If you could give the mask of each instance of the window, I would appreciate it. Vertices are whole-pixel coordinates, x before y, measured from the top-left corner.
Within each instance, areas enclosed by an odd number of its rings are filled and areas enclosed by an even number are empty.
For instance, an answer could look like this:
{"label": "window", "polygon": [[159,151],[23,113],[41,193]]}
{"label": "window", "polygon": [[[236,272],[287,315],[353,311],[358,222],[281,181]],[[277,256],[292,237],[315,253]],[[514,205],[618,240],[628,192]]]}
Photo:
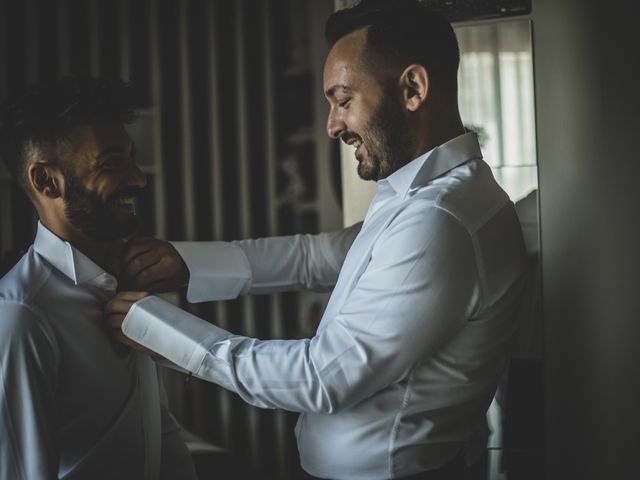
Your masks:
{"label": "window", "polygon": [[459,102],[462,118],[466,127],[478,133],[485,160],[492,168],[497,180],[515,202],[537,187],[533,71],[530,25],[528,19],[484,24],[459,26],[455,28],[460,48],[459,91]]}

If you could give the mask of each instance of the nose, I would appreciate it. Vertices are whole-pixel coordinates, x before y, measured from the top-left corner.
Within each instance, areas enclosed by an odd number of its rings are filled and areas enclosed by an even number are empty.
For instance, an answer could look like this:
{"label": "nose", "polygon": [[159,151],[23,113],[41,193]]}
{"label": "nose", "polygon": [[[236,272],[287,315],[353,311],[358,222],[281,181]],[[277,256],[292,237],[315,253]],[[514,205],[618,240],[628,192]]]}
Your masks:
{"label": "nose", "polygon": [[327,133],[330,138],[336,139],[340,137],[342,133],[346,130],[346,126],[339,114],[335,113],[334,108],[331,108],[328,116],[327,123]]}
{"label": "nose", "polygon": [[139,167],[136,163],[131,163],[130,171],[129,176],[129,185],[134,187],[143,188],[146,186],[147,182],[146,176]]}

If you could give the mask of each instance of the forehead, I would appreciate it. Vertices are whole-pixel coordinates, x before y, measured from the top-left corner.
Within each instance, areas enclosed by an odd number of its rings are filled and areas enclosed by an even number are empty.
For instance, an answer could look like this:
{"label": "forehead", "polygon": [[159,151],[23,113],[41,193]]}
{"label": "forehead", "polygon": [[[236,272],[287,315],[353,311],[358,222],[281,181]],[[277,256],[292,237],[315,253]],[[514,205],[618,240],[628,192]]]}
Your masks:
{"label": "forehead", "polygon": [[323,79],[325,95],[331,96],[334,87],[347,86],[350,88],[356,88],[359,84],[368,80],[372,80],[370,75],[363,67],[362,57],[366,42],[366,29],[361,29],[350,33],[339,39],[331,49],[325,61]]}
{"label": "forehead", "polygon": [[106,149],[122,149],[126,151],[132,142],[123,124],[118,122],[104,124],[87,124],[76,127],[71,130],[69,137],[74,147],[74,151],[81,151],[87,154],[93,154],[97,155]]}

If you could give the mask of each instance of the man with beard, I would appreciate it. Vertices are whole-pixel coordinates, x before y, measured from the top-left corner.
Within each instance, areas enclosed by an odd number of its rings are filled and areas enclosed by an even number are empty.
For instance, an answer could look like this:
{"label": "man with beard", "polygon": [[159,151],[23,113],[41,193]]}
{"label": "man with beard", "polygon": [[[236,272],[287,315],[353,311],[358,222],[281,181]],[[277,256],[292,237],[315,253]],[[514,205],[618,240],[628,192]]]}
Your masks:
{"label": "man with beard", "polygon": [[188,283],[187,298],[193,302],[302,288],[334,288],[314,338],[264,341],[232,334],[145,293],[122,293],[108,304],[109,327],[165,357],[200,377],[224,386],[255,406],[300,411],[296,432],[302,468],[315,477],[337,479],[462,479],[476,473],[481,479],[487,434],[485,415],[506,362],[525,276],[524,246],[513,204],[495,181],[487,164],[483,162],[476,135],[465,131],[457,109],[458,46],[450,23],[415,0],[363,0],[358,6],[332,14],[325,28],[331,48],[324,67],[324,92],[329,103],[328,134],[354,146],[360,176],[379,185],[363,223],[333,234],[208,243],[133,242],[124,257],[132,286],[140,290],[166,290]]}
{"label": "man with beard", "polygon": [[116,294],[119,246],[137,227],[135,200],[147,180],[134,161],[133,145],[123,125],[134,119],[131,89],[120,83],[84,78],[68,78],[31,88],[25,95],[3,104],[0,114],[0,153],[7,167],[33,203],[39,218],[35,243],[11,271],[0,280],[0,480],[71,479],[195,479],[195,470],[177,425],[164,404],[155,364],[146,356],[114,343],[103,326],[104,305]]}

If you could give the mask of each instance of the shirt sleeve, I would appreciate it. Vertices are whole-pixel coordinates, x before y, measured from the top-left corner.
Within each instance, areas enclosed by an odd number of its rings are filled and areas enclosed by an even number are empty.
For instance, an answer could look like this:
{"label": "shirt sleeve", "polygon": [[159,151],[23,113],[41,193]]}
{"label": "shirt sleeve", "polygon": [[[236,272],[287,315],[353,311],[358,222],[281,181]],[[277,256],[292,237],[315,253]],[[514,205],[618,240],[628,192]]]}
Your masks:
{"label": "shirt sleeve", "polygon": [[243,294],[272,293],[303,288],[322,291],[329,289],[334,285],[347,252],[361,227],[360,223],[336,232],[314,235],[299,235],[227,242],[171,242],[185,262],[190,272],[190,279],[187,291],[187,301],[194,303],[206,301],[231,299]]}
{"label": "shirt sleeve", "polygon": [[374,246],[369,263],[341,308],[333,318],[326,318],[315,338],[298,340],[260,340],[232,334],[154,297],[148,297],[135,304],[125,319],[123,329],[126,335],[202,378],[216,383],[239,394],[247,402],[260,407],[285,409],[294,411],[330,414],[350,406],[406,376],[415,364],[428,358],[451,337],[477,309],[480,296],[478,276],[473,246],[469,233],[453,216],[433,206],[418,212],[404,211],[381,235]]}
{"label": "shirt sleeve", "polygon": [[27,306],[17,303],[0,303],[0,478],[21,480],[44,479],[57,479],[59,462],[58,437],[56,413],[55,390],[59,360],[59,354],[53,333],[36,313]]}

